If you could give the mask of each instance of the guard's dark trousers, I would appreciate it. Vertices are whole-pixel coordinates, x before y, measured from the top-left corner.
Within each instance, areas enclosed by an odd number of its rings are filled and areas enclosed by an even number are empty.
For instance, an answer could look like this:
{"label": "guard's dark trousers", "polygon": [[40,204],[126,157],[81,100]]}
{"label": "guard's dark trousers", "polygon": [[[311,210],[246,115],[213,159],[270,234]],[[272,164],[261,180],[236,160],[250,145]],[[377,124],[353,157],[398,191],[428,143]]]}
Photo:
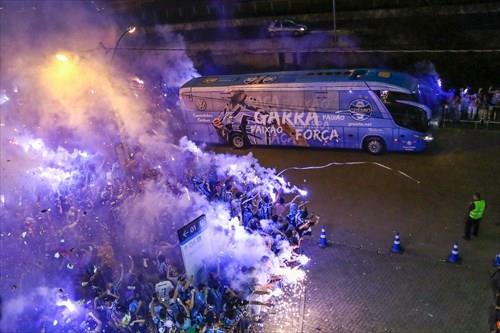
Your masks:
{"label": "guard's dark trousers", "polygon": [[470,238],[471,236],[471,234],[476,237],[478,237],[479,227],[481,219],[473,219],[470,217],[468,217],[465,225],[465,229],[464,234],[465,238]]}

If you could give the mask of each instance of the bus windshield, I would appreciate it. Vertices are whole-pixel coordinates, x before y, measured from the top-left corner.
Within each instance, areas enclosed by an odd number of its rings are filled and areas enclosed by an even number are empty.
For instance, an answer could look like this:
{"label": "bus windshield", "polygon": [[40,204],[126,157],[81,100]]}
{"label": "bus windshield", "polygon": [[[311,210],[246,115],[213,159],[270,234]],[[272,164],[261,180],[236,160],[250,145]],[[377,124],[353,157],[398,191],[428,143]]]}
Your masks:
{"label": "bus windshield", "polygon": [[429,128],[428,120],[426,115],[425,110],[410,104],[404,103],[398,100],[384,103],[391,115],[396,124],[402,127],[420,132],[427,132]]}

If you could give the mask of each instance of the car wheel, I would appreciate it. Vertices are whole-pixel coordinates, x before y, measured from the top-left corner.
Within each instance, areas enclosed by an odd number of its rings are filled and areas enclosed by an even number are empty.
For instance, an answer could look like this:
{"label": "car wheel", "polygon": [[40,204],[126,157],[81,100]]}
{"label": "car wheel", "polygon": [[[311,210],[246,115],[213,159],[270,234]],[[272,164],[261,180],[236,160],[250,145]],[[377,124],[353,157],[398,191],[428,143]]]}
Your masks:
{"label": "car wheel", "polygon": [[385,151],[385,145],[382,139],[377,137],[370,137],[366,139],[365,138],[364,145],[365,150],[371,154],[375,155],[379,155]]}
{"label": "car wheel", "polygon": [[241,149],[245,148],[246,145],[245,140],[242,134],[240,133],[233,133],[230,138],[230,143],[233,147],[237,149]]}

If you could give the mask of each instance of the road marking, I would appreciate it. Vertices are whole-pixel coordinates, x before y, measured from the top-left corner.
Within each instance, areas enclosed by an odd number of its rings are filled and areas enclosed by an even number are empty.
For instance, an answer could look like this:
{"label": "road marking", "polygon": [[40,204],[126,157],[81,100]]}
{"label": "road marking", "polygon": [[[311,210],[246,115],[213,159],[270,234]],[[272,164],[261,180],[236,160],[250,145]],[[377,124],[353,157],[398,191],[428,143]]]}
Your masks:
{"label": "road marking", "polygon": [[375,162],[370,162],[362,161],[360,162],[331,162],[327,164],[316,166],[308,166],[302,167],[294,166],[286,168],[280,171],[276,176],[280,176],[284,173],[289,170],[315,170],[322,169],[334,166],[349,165],[353,165],[370,164],[386,169],[390,171],[394,171],[420,185],[421,181],[416,179],[404,172],[400,170],[395,170],[386,165]]}

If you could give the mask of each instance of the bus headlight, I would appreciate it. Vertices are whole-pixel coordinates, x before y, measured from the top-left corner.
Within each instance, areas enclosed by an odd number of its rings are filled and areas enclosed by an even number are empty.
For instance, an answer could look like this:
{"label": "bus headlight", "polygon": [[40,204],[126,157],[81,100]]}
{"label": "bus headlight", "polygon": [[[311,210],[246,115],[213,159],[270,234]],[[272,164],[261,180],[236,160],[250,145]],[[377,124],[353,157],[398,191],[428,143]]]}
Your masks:
{"label": "bus headlight", "polygon": [[427,135],[422,138],[422,139],[427,142],[432,142],[434,139],[435,138],[431,135]]}
{"label": "bus headlight", "polygon": [[432,135],[428,134],[424,136],[415,135],[413,136],[417,139],[422,140],[426,142],[431,142],[435,139],[434,138]]}

